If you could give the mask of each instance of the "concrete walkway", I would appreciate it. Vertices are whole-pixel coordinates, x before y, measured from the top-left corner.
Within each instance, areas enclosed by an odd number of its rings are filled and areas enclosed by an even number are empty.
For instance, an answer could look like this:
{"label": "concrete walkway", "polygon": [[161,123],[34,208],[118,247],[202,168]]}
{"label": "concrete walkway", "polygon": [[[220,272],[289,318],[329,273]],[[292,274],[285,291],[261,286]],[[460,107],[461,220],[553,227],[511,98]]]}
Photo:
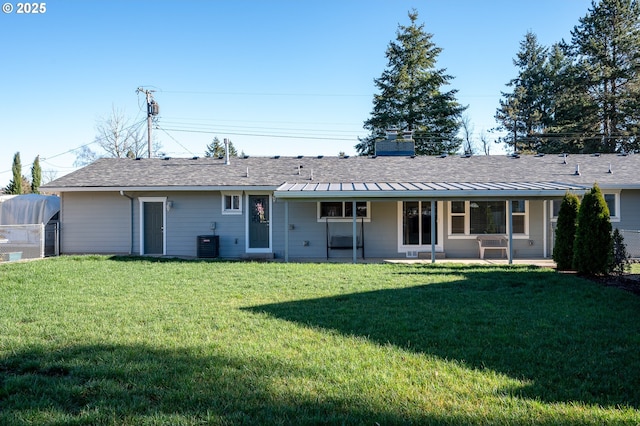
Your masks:
{"label": "concrete walkway", "polygon": [[[467,264],[490,265],[508,265],[509,261],[506,259],[481,259],[477,258],[467,259],[446,258],[442,259],[436,259],[436,264],[448,263]],[[556,263],[551,259],[513,259],[513,265],[529,265],[548,268],[556,268]],[[382,259],[381,262],[386,263],[418,264],[431,264],[431,259]]]}

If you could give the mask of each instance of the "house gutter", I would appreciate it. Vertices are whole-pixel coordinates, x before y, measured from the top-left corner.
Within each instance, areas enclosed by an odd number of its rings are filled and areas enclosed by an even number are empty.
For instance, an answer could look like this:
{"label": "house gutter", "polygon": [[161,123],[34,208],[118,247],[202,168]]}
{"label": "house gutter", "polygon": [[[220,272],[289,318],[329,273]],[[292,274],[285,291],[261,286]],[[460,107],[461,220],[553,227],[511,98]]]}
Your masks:
{"label": "house gutter", "polygon": [[129,226],[130,234],[130,241],[129,250],[128,254],[131,255],[133,252],[133,246],[134,242],[133,233],[134,208],[134,204],[133,202],[134,198],[127,195],[124,191],[120,190],[119,192],[121,196],[123,196],[129,199],[130,201],[130,222]]}
{"label": "house gutter", "polygon": [[42,188],[43,191],[63,193],[64,192],[112,192],[116,191],[121,193],[125,191],[134,192],[172,192],[182,191],[189,192],[212,191],[275,191],[281,184],[277,185],[237,185],[193,186],[80,186],[58,187],[50,187]]}

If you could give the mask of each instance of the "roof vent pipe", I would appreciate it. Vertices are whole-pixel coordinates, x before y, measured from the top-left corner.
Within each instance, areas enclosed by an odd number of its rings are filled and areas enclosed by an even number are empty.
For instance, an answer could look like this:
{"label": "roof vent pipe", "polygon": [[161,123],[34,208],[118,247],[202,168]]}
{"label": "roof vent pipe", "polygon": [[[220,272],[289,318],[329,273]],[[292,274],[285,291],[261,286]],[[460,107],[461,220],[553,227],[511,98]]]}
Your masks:
{"label": "roof vent pipe", "polygon": [[227,138],[224,139],[225,153],[225,165],[229,165],[230,163],[229,146],[229,142]]}
{"label": "roof vent pipe", "polygon": [[610,174],[614,173],[612,171],[612,166],[610,162],[609,164],[609,168],[607,173]]}
{"label": "roof vent pipe", "polygon": [[576,167],[574,175],[579,176],[580,174],[580,168],[578,163],[576,166]]}

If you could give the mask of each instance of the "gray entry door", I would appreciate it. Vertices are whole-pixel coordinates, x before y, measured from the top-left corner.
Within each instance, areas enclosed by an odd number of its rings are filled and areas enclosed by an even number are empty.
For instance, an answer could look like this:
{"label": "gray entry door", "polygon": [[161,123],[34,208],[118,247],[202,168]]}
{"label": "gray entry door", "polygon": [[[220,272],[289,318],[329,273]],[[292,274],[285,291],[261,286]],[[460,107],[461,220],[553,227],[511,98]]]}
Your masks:
{"label": "gray entry door", "polygon": [[144,244],[143,246],[144,254],[163,254],[163,202],[144,202],[143,212],[144,218]]}
{"label": "gray entry door", "polygon": [[270,247],[269,240],[270,213],[269,210],[269,195],[250,195],[248,198],[249,218],[249,249],[267,249]]}

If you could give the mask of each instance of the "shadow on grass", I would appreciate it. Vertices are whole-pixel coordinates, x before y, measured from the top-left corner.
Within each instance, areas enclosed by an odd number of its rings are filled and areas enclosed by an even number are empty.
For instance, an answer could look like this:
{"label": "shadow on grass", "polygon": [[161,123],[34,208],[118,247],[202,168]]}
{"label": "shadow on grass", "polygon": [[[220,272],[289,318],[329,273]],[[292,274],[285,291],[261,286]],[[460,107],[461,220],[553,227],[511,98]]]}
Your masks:
{"label": "shadow on grass", "polygon": [[406,350],[456,361],[472,369],[490,369],[518,379],[528,380],[530,384],[516,391],[517,396],[550,402],[581,402],[606,406],[640,407],[640,359],[638,355],[640,328],[636,320],[640,309],[640,301],[626,293],[600,287],[589,282],[548,271],[539,271],[524,267],[500,271],[490,267],[462,267],[442,266],[411,269],[405,273],[461,275],[465,278],[453,282],[341,295],[332,297],[256,306],[247,309],[308,326],[334,330],[346,335],[361,336],[380,344],[392,344]]}
{"label": "shadow on grass", "polygon": [[[408,420],[393,412],[393,407],[384,412],[377,412],[366,407],[353,407],[333,396],[320,403],[317,398],[275,390],[273,383],[281,382],[289,377],[308,374],[304,371],[292,371],[277,360],[262,359],[236,359],[221,355],[198,356],[183,350],[159,350],[143,346],[88,345],[56,349],[35,349],[0,359],[0,424],[138,424],[142,423],[165,424],[320,424],[373,424],[371,420],[384,424],[399,424]],[[433,422],[431,418],[409,419],[418,423]]]}

